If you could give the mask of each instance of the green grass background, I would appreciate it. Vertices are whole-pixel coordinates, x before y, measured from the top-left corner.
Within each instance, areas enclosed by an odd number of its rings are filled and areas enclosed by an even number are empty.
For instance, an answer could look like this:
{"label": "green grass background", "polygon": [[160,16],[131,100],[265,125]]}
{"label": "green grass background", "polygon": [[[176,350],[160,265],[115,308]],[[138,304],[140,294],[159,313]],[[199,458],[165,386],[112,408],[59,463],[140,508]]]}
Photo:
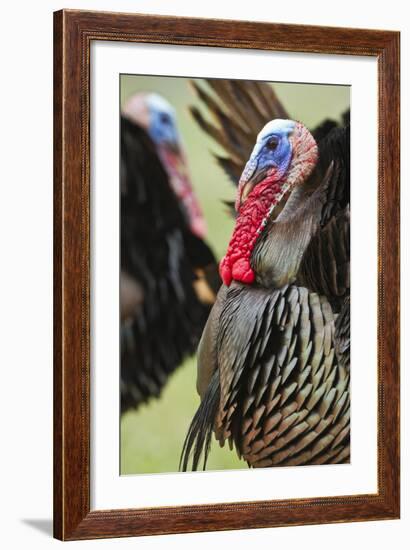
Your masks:
{"label": "green grass background", "polygon": [[[170,378],[159,399],[152,400],[135,411],[129,411],[121,418],[120,469],[121,474],[177,472],[180,454],[187,429],[200,401],[195,390],[196,376],[196,357],[186,360]],[[222,200],[233,200],[235,192],[232,185],[215,162],[211,152],[220,152],[215,144],[197,127],[188,111],[188,105],[201,106],[185,78],[122,75],[120,82],[121,105],[132,94],[140,91],[157,92],[166,98],[176,109],[178,123],[189,161],[192,183],[201,204],[208,226],[208,241],[217,258],[222,258],[233,227]],[[339,119],[350,103],[350,86],[340,86],[285,83],[274,83],[275,91],[293,118],[312,128],[325,118]],[[214,470],[243,468],[247,467],[227,445],[222,449],[214,440],[206,469]]]}

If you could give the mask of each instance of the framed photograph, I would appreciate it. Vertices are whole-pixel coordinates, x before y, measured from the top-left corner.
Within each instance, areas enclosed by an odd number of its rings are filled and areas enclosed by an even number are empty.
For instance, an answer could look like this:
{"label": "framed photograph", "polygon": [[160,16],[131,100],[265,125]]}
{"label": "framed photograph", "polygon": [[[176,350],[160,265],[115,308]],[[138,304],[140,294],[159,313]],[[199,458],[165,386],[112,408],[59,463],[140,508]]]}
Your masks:
{"label": "framed photograph", "polygon": [[64,10],[54,16],[54,535],[63,540],[390,519],[400,517],[399,407],[399,151],[399,32]]}

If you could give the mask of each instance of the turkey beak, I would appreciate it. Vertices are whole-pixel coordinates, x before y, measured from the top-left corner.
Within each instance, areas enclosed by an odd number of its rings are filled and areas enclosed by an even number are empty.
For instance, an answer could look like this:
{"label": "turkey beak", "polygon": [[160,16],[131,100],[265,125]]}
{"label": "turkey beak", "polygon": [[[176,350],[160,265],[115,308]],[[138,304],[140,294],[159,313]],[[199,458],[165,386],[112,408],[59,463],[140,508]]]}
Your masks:
{"label": "turkey beak", "polygon": [[243,172],[239,182],[238,189],[238,194],[236,204],[236,210],[240,208],[256,185],[265,178],[268,169],[265,167],[259,169],[257,161],[256,159],[251,165],[252,159],[249,160]]}
{"label": "turkey beak", "polygon": [[182,155],[180,147],[178,142],[174,141],[166,141],[165,144],[165,146],[170,152],[179,157],[182,157]]}

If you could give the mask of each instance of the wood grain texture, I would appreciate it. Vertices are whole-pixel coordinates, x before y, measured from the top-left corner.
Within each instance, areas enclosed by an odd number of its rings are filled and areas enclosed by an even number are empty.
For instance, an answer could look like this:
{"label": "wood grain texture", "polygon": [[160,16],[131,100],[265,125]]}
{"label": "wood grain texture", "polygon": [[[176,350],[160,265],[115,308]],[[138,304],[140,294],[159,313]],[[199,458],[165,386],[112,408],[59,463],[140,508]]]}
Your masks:
{"label": "wood grain texture", "polygon": [[[398,518],[400,502],[399,449],[399,198],[399,33],[383,31],[168,17],[64,10],[54,13],[54,349],[54,533],[57,538],[65,540],[264,527]],[[90,465],[90,390],[89,386],[90,358],[89,326],[90,318],[89,273],[90,258],[89,241],[90,216],[89,205],[90,184],[89,175],[89,58],[91,40],[102,40],[190,45],[374,56],[378,59],[379,79],[379,162],[378,183],[379,195],[378,218],[379,222],[378,341],[378,494],[326,498],[302,499],[146,509],[90,511],[89,469]]]}

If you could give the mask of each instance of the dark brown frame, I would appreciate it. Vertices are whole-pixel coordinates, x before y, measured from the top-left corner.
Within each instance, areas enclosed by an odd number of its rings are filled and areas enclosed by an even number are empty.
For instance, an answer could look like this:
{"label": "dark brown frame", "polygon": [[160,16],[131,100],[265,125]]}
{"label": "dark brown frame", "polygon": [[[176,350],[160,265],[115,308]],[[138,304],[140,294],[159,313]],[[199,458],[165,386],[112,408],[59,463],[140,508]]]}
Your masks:
{"label": "dark brown frame", "polygon": [[[400,36],[398,32],[181,18],[144,15],[62,10],[54,15],[54,313],[54,536],[66,540],[309,524],[375,520],[398,518],[400,506],[399,447],[399,109],[399,54]],[[90,511],[90,461],[89,437],[90,431],[90,336],[89,268],[90,264],[89,232],[90,222],[89,197],[90,191],[89,104],[90,44],[92,40],[104,40],[285,51],[374,56],[378,62],[379,107],[378,240],[378,493],[338,497],[138,509]]]}

